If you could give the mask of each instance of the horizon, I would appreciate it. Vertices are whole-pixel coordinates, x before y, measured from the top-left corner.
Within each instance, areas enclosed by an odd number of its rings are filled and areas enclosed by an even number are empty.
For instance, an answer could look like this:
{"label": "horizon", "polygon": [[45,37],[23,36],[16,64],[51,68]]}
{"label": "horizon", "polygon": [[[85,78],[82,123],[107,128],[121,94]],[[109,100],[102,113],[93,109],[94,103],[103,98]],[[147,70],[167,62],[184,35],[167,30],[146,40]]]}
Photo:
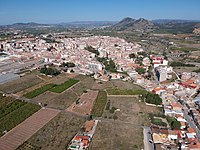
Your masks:
{"label": "horizon", "polygon": [[103,0],[99,1],[87,0],[67,0],[69,1],[61,0],[57,1],[51,0],[45,0],[41,1],[37,0],[31,1],[21,0],[17,1],[13,0],[5,0],[0,2],[0,25],[8,25],[16,23],[27,23],[32,22],[42,24],[54,24],[75,22],[104,21],[119,21],[126,17],[130,17],[135,19],[144,18],[148,20],[157,20],[161,19],[178,20],[191,20],[200,21],[200,11],[198,7],[200,5],[200,1],[196,0],[164,0],[166,1],[154,0],[151,1],[147,0],[136,1],[126,0]]}

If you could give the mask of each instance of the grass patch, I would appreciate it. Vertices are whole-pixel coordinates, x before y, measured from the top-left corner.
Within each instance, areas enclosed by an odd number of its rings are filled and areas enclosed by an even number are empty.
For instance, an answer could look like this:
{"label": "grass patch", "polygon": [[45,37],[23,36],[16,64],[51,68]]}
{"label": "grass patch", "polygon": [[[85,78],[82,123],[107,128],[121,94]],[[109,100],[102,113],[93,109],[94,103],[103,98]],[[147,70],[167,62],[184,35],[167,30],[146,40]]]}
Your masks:
{"label": "grass patch", "polygon": [[0,119],[0,125],[1,123],[0,130],[0,136],[4,135],[3,134],[2,132],[6,130],[7,131],[11,130],[13,128],[19,124],[34,113],[40,109],[40,106],[34,104],[28,103],[19,108],[13,111]]}
{"label": "grass patch", "polygon": [[59,93],[61,93],[70,87],[79,82],[79,81],[74,79],[70,79],[68,80],[63,83],[59,85],[57,85],[53,87],[50,89],[48,89],[52,92]]}
{"label": "grass patch", "polygon": [[27,93],[23,96],[30,99],[35,97],[47,91],[57,85],[53,84],[48,84],[46,85],[45,85],[28,93]]}
{"label": "grass patch", "polygon": [[100,117],[102,116],[105,106],[107,102],[107,95],[105,91],[99,91],[98,95],[94,103],[93,109],[92,109],[91,113],[93,116]]}
{"label": "grass patch", "polygon": [[146,91],[144,90],[139,90],[125,89],[107,89],[108,96],[109,95],[140,95],[146,93]]}

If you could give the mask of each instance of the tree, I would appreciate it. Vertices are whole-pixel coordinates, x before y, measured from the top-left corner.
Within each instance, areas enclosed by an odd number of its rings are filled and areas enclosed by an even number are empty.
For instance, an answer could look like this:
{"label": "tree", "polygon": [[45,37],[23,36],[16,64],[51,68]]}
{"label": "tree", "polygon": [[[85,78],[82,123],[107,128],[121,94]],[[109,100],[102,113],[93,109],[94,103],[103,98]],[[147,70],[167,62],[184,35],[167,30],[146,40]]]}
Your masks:
{"label": "tree", "polygon": [[61,65],[61,67],[66,67],[70,68],[71,67],[75,67],[75,64],[71,62],[65,62],[67,63],[63,62]]}
{"label": "tree", "polygon": [[145,57],[147,56],[146,52],[142,51],[144,52],[139,52],[136,54],[141,55]]}
{"label": "tree", "polygon": [[45,65],[43,68],[41,68],[40,72],[46,75],[52,75],[56,76],[57,75],[61,73],[55,68],[51,67],[49,67],[47,68]]}
{"label": "tree", "polygon": [[158,94],[156,94],[149,92],[145,92],[147,93],[142,94],[141,98],[146,101],[146,102],[151,104],[160,105],[162,103],[162,99],[160,98]]}
{"label": "tree", "polygon": [[133,53],[131,54],[129,54],[129,58],[136,58],[135,54]]}
{"label": "tree", "polygon": [[86,49],[84,50],[89,50],[87,51],[97,54],[95,55],[99,55],[99,51],[92,47],[93,46],[88,46],[84,48]]}
{"label": "tree", "polygon": [[138,67],[134,70],[137,72],[139,73],[137,74],[144,74],[145,73],[145,69],[143,68]]}
{"label": "tree", "polygon": [[181,125],[182,124],[178,121],[176,120],[171,123],[171,128],[174,129],[180,129]]}

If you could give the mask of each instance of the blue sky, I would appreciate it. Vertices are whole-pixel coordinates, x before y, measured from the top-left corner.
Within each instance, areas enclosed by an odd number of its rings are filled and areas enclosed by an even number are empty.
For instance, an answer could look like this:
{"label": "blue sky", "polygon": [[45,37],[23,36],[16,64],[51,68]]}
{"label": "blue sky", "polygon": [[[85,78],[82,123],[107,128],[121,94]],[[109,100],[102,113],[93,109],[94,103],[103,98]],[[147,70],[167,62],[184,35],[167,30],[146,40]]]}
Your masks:
{"label": "blue sky", "polygon": [[50,23],[57,23],[75,21],[117,21],[122,19],[125,17],[139,18],[154,19],[179,19],[196,20],[200,20],[200,0],[0,0],[0,24],[10,24],[20,22],[27,22]]}

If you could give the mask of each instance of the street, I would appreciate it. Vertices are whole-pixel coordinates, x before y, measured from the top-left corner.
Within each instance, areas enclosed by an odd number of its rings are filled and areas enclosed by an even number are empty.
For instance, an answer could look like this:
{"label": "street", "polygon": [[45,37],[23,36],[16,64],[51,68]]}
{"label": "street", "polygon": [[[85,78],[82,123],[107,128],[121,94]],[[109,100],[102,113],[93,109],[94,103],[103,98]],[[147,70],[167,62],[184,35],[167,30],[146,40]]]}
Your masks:
{"label": "street", "polygon": [[[188,115],[188,110],[187,112],[188,109],[187,108],[183,108],[183,111],[184,117],[192,128],[194,129],[197,135],[197,138],[200,139],[200,132],[198,128],[196,126],[191,116]],[[192,120],[191,121],[191,119],[192,119]]]}
{"label": "street", "polygon": [[154,150],[154,146],[153,142],[152,143],[148,141],[150,140],[151,141],[153,141],[151,135],[152,134],[148,134],[150,133],[150,128],[148,127],[143,127],[144,141],[144,150]]}

